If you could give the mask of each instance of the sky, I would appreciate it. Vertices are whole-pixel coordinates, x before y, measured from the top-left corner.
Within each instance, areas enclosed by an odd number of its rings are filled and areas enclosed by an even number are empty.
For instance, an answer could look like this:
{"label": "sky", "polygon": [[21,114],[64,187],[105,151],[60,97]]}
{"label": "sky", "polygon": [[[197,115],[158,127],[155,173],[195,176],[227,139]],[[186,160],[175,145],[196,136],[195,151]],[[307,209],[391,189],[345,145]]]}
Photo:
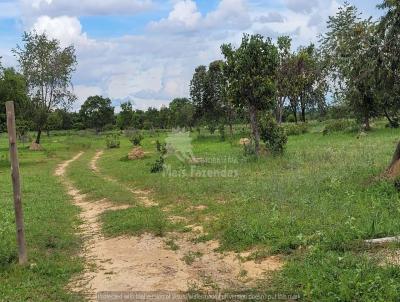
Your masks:
{"label": "sky", "polygon": [[[0,0],[0,54],[2,65],[6,67],[18,67],[11,51],[17,44],[21,44],[21,38],[24,31],[46,32],[50,37],[59,39],[62,46],[75,45],[78,65],[73,77],[73,88],[78,100],[73,109],[78,110],[87,97],[93,95],[102,95],[111,99],[118,112],[120,103],[129,100],[133,102],[135,108],[142,109],[166,105],[175,97],[189,97],[189,84],[195,68],[199,65],[208,65],[211,61],[223,58],[219,47],[224,43],[239,45],[243,33],[259,33],[274,40],[281,35],[290,35],[293,40],[293,48],[318,42],[318,35],[325,31],[328,16],[335,14],[339,6],[343,4],[343,0]],[[348,0],[349,3],[356,5],[365,17],[379,18],[382,12],[375,8],[381,0]]]}

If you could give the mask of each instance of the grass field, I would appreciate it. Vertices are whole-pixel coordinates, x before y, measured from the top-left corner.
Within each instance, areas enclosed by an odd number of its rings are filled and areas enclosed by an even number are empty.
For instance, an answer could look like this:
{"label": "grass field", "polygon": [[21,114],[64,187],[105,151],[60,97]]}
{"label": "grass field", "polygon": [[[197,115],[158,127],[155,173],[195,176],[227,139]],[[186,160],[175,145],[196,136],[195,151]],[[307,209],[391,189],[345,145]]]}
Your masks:
{"label": "grass field", "polygon": [[[74,155],[80,150],[85,150],[85,154],[71,165],[67,175],[82,192],[95,199],[105,198],[119,204],[136,205],[132,208],[104,213],[102,217],[104,233],[108,236],[135,235],[150,232],[160,236],[169,231],[186,232],[185,225],[198,225],[203,227],[206,235],[199,235],[198,241],[217,239],[221,244],[220,250],[252,251],[250,258],[260,259],[269,255],[281,255],[285,261],[284,269],[259,285],[275,291],[301,292],[304,301],[397,301],[400,290],[400,266],[385,262],[398,248],[395,244],[382,248],[371,248],[362,243],[364,239],[396,235],[400,234],[400,199],[393,183],[378,177],[388,164],[399,136],[400,131],[378,127],[367,135],[357,138],[356,132],[340,132],[322,135],[323,125],[315,124],[309,133],[290,137],[285,155],[276,157],[268,156],[258,159],[243,155],[242,147],[238,144],[241,135],[237,134],[232,140],[221,141],[218,136],[191,134],[194,155],[205,160],[205,164],[189,165],[172,154],[166,158],[167,171],[159,173],[150,173],[151,166],[159,156],[156,150],[156,140],[165,141],[169,133],[147,133],[142,145],[148,153],[143,160],[129,161],[125,158],[132,146],[126,137],[121,136],[121,147],[117,149],[106,149],[103,137],[91,135],[62,135],[45,138],[43,145],[47,151],[32,152],[20,147],[21,166],[30,266],[22,269],[16,266],[15,235],[5,135],[1,139],[1,169],[0,190],[1,194],[0,241],[0,301],[79,301],[80,297],[74,296],[66,288],[69,278],[82,269],[82,260],[77,257],[81,241],[74,233],[79,222],[77,218],[78,209],[73,206],[60,183],[52,174],[57,163]],[[151,197],[159,206],[149,208],[141,206],[139,200],[128,190],[133,187],[151,193]],[[98,162],[99,173],[87,168],[97,149],[105,149]],[[185,224],[169,221],[168,216],[185,218]]]}

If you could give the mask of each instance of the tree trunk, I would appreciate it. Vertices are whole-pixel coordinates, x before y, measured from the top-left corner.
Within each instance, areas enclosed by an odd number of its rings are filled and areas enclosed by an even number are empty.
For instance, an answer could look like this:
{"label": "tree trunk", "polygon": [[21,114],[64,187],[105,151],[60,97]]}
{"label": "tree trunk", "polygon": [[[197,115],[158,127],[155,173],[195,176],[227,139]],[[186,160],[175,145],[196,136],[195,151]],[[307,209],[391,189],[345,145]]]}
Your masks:
{"label": "tree trunk", "polygon": [[301,110],[302,110],[302,122],[304,122],[305,124],[306,120],[305,109],[303,106]]}
{"label": "tree trunk", "polygon": [[391,118],[389,112],[388,114],[387,108],[388,107],[384,106],[384,114],[387,119],[389,123],[392,128],[398,128],[399,126],[398,122],[398,118],[397,117]]}
{"label": "tree trunk", "polygon": [[399,142],[393,155],[392,160],[387,170],[390,171],[395,164],[400,158],[400,142]]}
{"label": "tree trunk", "polygon": [[38,130],[35,142],[38,144],[40,144],[41,135],[42,131],[43,130],[39,129]]}
{"label": "tree trunk", "polygon": [[249,111],[253,137],[254,141],[255,152],[258,157],[259,153],[259,145],[260,137],[258,125],[257,115],[257,111],[255,107],[254,106],[250,106]]}
{"label": "tree trunk", "polygon": [[369,112],[367,111],[366,110],[364,119],[365,127],[365,131],[370,131],[371,129],[370,125],[370,121]]}
{"label": "tree trunk", "polygon": [[292,107],[292,109],[295,121],[296,125],[298,123],[297,114],[297,109]]}
{"label": "tree trunk", "polygon": [[229,120],[229,126],[230,136],[233,137],[233,127],[232,122],[233,121]]}

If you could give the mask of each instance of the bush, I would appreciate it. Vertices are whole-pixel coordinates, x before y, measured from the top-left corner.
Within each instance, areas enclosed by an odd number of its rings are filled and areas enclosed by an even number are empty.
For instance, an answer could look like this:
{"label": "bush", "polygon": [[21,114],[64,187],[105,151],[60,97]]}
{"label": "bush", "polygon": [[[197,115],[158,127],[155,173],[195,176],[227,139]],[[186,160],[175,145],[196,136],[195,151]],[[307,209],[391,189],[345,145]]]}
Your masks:
{"label": "bush", "polygon": [[335,120],[328,122],[323,131],[324,136],[325,135],[332,132],[347,131],[351,131],[356,129],[357,127],[356,123],[353,121],[345,119],[337,119],[339,120]]}
{"label": "bush", "polygon": [[115,128],[113,124],[107,124],[103,126],[102,131],[105,132],[109,131],[113,131]]}
{"label": "bush", "polygon": [[151,173],[158,173],[163,171],[164,167],[164,157],[162,156],[160,156],[160,158],[156,160],[155,164],[154,162],[150,170]]}
{"label": "bush", "polygon": [[140,146],[141,144],[142,139],[143,141],[143,136],[140,132],[136,131],[137,132],[132,133],[130,137],[130,139],[131,143],[135,146]]}
{"label": "bush", "polygon": [[287,142],[287,136],[283,127],[279,126],[276,121],[272,115],[267,115],[261,122],[261,138],[265,143],[270,151],[274,154],[280,154],[284,152],[284,149]]}
{"label": "bush", "polygon": [[156,147],[157,151],[162,155],[164,155],[168,152],[167,151],[166,143],[160,143],[158,139],[156,142]]}
{"label": "bush", "polygon": [[291,123],[287,123],[289,124],[284,124],[283,126],[287,135],[289,136],[298,135],[304,134],[308,132],[308,124],[304,123],[297,123],[299,124]]}
{"label": "bush", "polygon": [[107,148],[111,149],[114,148],[119,148],[120,146],[120,142],[119,135],[115,134],[110,134],[106,136],[106,144]]}

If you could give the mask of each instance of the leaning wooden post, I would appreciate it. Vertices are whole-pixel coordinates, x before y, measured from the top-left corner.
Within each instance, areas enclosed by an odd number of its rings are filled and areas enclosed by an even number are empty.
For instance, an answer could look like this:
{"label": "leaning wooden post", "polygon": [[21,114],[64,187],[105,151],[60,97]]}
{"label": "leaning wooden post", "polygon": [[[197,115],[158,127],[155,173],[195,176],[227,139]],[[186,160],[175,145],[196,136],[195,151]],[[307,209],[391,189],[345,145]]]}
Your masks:
{"label": "leaning wooden post", "polygon": [[15,116],[14,107],[14,102],[10,101],[6,102],[7,122],[7,127],[9,139],[9,148],[11,164],[11,173],[13,188],[14,201],[14,205],[16,221],[17,239],[19,255],[19,264],[27,264],[27,256],[25,238],[24,230],[23,211],[21,197],[19,165],[16,136]]}

